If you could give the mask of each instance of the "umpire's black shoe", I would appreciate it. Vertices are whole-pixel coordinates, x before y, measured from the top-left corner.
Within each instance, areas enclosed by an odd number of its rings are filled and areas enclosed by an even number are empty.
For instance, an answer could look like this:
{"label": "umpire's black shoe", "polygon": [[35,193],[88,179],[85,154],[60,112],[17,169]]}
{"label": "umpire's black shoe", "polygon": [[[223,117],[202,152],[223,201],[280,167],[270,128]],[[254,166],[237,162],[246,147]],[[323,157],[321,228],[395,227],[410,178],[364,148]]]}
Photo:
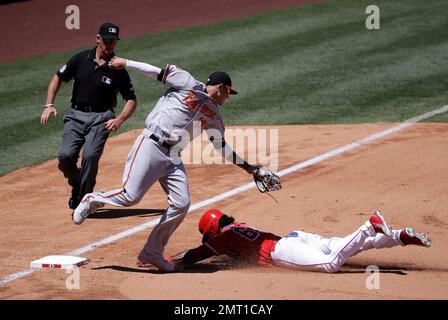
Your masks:
{"label": "umpire's black shoe", "polygon": [[77,205],[78,206],[80,202],[78,198],[71,197],[68,202],[68,207],[71,209],[76,209]]}
{"label": "umpire's black shoe", "polygon": [[79,204],[81,199],[79,190],[79,185],[74,185],[76,186],[72,187],[71,196],[68,202],[68,207],[71,209],[75,209]]}

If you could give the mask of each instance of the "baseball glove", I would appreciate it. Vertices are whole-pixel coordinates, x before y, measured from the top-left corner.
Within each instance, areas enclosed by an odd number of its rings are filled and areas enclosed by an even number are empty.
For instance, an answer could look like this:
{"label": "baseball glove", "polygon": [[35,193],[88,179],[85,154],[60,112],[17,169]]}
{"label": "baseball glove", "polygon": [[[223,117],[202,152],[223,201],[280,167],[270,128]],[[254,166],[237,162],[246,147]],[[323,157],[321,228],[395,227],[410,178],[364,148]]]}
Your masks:
{"label": "baseball glove", "polygon": [[281,187],[280,177],[272,172],[272,171],[268,169],[263,167],[259,167],[254,171],[253,175],[255,183],[261,193],[263,193],[277,190],[281,189],[282,185]]}

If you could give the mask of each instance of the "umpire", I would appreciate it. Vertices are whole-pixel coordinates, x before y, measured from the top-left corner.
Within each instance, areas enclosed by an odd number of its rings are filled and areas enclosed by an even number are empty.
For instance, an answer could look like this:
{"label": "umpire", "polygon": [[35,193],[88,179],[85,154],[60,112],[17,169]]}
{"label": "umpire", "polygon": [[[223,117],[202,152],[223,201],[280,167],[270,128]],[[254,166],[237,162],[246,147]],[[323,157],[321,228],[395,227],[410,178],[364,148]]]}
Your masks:
{"label": "umpire", "polygon": [[[46,124],[52,115],[56,117],[57,113],[54,101],[62,81],[67,82],[74,79],[71,102],[71,108],[64,114],[64,129],[58,157],[59,161],[59,168],[67,179],[72,191],[68,204],[69,208],[75,209],[85,194],[93,191],[96,181],[99,161],[110,132],[115,131],[130,117],[137,107],[136,98],[129,75],[125,69],[115,70],[109,68],[108,63],[115,55],[113,51],[119,39],[119,27],[111,23],[105,23],[100,26],[96,39],[97,47],[77,54],[68,61],[53,77],[49,83],[46,102],[41,117],[41,125]],[[121,113],[116,118],[113,110],[117,103],[117,97],[118,91],[126,102]],[[81,169],[76,166],[82,146],[83,150]]]}

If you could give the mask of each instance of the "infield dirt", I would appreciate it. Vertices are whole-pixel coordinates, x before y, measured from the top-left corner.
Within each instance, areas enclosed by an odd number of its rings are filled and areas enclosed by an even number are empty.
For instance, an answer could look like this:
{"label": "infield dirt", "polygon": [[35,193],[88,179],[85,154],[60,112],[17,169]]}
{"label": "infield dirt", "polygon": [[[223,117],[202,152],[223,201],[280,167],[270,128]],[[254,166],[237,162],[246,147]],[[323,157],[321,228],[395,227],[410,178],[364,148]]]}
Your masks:
{"label": "infield dirt", "polygon": [[[319,233],[324,236],[343,236],[353,231],[367,219],[374,210],[381,209],[393,228],[411,226],[428,233],[433,240],[433,248],[407,247],[369,251],[352,258],[339,274],[327,274],[271,268],[238,266],[223,258],[214,258],[185,273],[167,274],[135,268],[136,258],[148,235],[148,230],[86,253],[91,262],[81,269],[80,290],[68,290],[65,286],[67,273],[55,270],[38,272],[0,287],[0,298],[5,299],[332,299],[445,299],[447,295],[447,256],[443,245],[447,240],[448,222],[445,211],[448,201],[445,187],[448,176],[444,159],[448,159],[448,124],[418,124],[401,132],[284,177],[282,190],[272,193],[278,203],[268,196],[253,189],[189,214],[169,242],[166,253],[171,255],[200,244],[201,238],[196,226],[202,211],[214,206],[254,226],[282,235],[296,229]],[[0,242],[2,260],[0,278],[28,268],[30,261],[48,255],[68,252],[152,219],[168,204],[159,185],[155,185],[137,206],[126,209],[108,208],[85,221],[82,226],[75,226],[70,219],[71,212],[66,206],[70,190],[57,167],[56,159],[40,165],[22,169],[0,178],[0,200],[2,207]],[[367,125],[352,125],[280,126],[279,131],[279,169],[285,168],[392,126],[392,124],[371,124]],[[232,165],[187,165],[192,203],[196,203],[251,181],[251,177]],[[101,162],[97,190],[120,187],[123,165],[133,141],[141,130],[135,130],[110,139]],[[365,285],[366,278],[365,267],[377,264],[381,271],[381,290],[368,290]]]}

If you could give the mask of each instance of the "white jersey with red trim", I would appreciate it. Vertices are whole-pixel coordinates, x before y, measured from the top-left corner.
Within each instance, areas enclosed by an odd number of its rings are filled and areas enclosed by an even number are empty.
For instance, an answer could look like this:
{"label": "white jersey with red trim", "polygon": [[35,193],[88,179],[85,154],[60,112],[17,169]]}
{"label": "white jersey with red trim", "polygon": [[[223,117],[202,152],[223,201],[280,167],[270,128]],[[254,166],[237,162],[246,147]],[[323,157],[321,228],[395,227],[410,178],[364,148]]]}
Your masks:
{"label": "white jersey with red trim", "polygon": [[[145,124],[148,131],[173,144],[177,136],[184,134],[183,130],[189,133],[189,142],[197,137],[203,130],[216,129],[221,137],[213,136],[214,140],[223,140],[225,130],[219,107],[207,93],[205,84],[196,80],[189,72],[182,70],[174,65],[166,65],[162,79],[162,83],[169,85],[169,88],[161,98],[146,119]],[[199,121],[196,124],[200,130],[193,130],[195,121]]]}

